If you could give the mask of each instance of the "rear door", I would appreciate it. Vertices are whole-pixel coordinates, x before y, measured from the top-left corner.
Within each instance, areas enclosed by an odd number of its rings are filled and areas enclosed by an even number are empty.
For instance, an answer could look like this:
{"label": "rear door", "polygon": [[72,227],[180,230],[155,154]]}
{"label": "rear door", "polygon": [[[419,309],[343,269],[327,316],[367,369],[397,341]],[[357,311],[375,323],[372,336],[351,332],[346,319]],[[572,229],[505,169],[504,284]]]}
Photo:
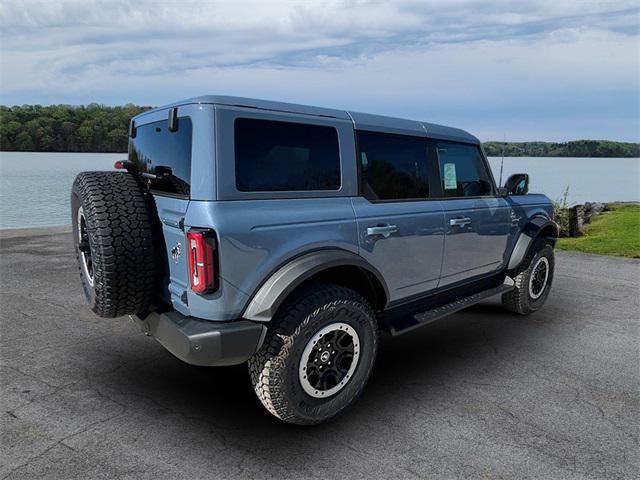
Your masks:
{"label": "rear door", "polygon": [[382,273],[389,288],[391,302],[397,301],[420,294],[437,287],[440,274],[444,234],[444,218],[441,202],[429,199],[434,177],[427,161],[427,141],[425,137],[374,132],[356,131],[358,159],[361,175],[360,196],[352,199],[358,225],[360,254]]}
{"label": "rear door", "polygon": [[218,187],[218,202],[207,207],[219,238],[220,276],[243,292],[253,293],[276,270],[300,255],[317,250],[338,248],[358,253],[357,230],[350,198],[357,193],[354,137],[352,123],[349,118],[343,118],[216,104],[215,117],[217,142],[216,149]]}
{"label": "rear door", "polygon": [[442,271],[440,285],[443,286],[494,272],[503,267],[511,225],[510,213],[511,209],[505,199],[497,195],[489,167],[478,145],[446,141],[435,140],[429,141],[436,154],[440,174],[442,202],[445,213],[445,226],[446,230]]}
{"label": "rear door", "polygon": [[164,266],[160,297],[184,313],[188,313],[186,302],[186,294],[188,278],[185,250],[185,235],[183,229],[183,221],[190,201],[192,181],[192,141],[194,129],[194,120],[190,114],[190,106],[178,107],[178,116],[177,129],[169,130],[168,110],[152,113],[135,120],[135,135],[129,140],[129,160],[135,163],[138,172],[154,175],[157,177],[143,176],[153,195],[162,231],[164,247],[158,263]]}

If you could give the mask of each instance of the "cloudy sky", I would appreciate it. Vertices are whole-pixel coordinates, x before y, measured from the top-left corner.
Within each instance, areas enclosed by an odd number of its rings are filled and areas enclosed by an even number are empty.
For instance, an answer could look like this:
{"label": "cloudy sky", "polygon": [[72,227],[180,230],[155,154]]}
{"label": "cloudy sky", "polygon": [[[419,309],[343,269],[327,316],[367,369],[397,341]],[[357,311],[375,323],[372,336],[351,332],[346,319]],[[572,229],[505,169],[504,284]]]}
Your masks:
{"label": "cloudy sky", "polygon": [[584,138],[640,141],[639,109],[640,45],[640,9],[637,1],[550,0],[488,1],[449,0],[445,1],[288,1],[270,2],[180,1],[4,0],[0,3],[1,53],[1,103],[7,105],[30,103],[87,103],[159,105],[182,98],[209,93],[256,97],[393,115],[458,126],[470,130],[484,140],[506,138],[510,140],[566,140]]}

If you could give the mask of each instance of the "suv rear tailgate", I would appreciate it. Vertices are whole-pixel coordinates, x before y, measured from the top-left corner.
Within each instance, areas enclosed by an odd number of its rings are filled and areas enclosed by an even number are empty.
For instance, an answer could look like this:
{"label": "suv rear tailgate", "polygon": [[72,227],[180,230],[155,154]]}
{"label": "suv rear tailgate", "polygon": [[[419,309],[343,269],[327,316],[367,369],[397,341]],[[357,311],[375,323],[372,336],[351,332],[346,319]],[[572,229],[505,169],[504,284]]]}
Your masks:
{"label": "suv rear tailgate", "polygon": [[188,200],[155,195],[155,200],[160,220],[162,224],[164,247],[166,254],[164,262],[166,266],[165,274],[160,293],[161,298],[171,304],[177,310],[186,315],[190,314],[187,303],[187,290],[189,286],[189,278],[186,251],[185,235],[183,228],[184,217],[189,203]]}

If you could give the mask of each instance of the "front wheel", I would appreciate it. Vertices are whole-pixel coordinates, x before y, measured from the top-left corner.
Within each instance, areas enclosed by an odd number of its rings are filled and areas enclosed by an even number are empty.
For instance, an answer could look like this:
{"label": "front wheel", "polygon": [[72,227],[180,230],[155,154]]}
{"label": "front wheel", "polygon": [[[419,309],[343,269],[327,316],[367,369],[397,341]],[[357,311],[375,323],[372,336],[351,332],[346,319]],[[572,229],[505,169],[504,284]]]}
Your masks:
{"label": "front wheel", "polygon": [[543,239],[538,239],[532,246],[530,252],[524,262],[525,267],[514,277],[515,288],[502,296],[503,306],[508,310],[522,315],[526,315],[536,311],[541,308],[549,294],[554,272],[554,254],[553,247]]}
{"label": "front wheel", "polygon": [[355,401],[365,387],[376,357],[378,339],[377,324],[372,310],[366,300],[352,290],[333,284],[313,284],[301,290],[281,307],[271,323],[262,347],[249,361],[250,376],[257,396],[268,411],[283,421],[303,425],[311,425],[325,421],[341,413]]}

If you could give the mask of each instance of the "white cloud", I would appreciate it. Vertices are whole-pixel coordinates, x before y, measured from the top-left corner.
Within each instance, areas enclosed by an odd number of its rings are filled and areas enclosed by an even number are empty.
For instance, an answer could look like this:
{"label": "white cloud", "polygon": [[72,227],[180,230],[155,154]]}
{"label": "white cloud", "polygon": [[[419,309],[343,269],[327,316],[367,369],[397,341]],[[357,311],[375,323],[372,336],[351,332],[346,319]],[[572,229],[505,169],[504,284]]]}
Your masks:
{"label": "white cloud", "polygon": [[638,138],[638,9],[635,2],[479,1],[414,1],[380,2],[348,1],[313,2],[111,1],[72,1],[42,2],[5,0],[0,7],[0,26],[2,30],[2,103],[85,103],[89,102],[158,104],[201,93],[226,93],[351,108],[448,122],[467,127],[482,136],[494,136],[506,126],[523,125],[522,133],[556,138],[579,137],[581,131],[594,131],[608,123],[605,135],[618,138]]}

